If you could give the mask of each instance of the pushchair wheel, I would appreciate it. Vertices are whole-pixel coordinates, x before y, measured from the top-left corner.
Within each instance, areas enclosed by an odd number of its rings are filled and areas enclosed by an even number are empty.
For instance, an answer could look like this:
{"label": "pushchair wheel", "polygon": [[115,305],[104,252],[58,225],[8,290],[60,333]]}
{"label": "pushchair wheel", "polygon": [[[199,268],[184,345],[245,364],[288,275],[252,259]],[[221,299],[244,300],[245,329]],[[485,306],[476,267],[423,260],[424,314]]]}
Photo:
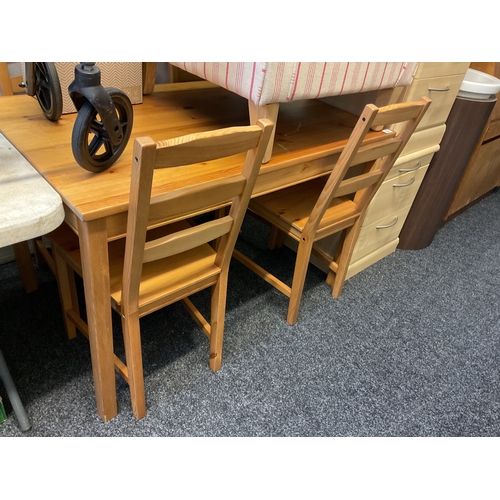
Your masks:
{"label": "pushchair wheel", "polygon": [[48,120],[57,121],[60,117],[62,113],[63,101],[60,83],[56,69],[53,62],[34,62],[34,93],[45,116]]}
{"label": "pushchair wheel", "polygon": [[105,88],[109,95],[114,105],[121,129],[121,142],[117,145],[113,145],[98,111],[89,101],[84,102],[78,112],[72,132],[72,148],[74,156],[80,166],[92,172],[100,172],[105,170],[115,163],[123,152],[128,142],[132,130],[133,120],[133,110],[129,97],[122,91],[115,88]]}

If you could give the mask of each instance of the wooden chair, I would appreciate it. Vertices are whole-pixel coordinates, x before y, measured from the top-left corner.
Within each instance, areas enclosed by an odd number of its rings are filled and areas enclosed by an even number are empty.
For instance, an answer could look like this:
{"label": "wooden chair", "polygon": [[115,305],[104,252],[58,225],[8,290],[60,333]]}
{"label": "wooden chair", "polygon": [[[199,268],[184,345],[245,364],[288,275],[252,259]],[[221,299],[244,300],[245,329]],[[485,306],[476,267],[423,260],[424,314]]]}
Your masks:
{"label": "wooden chair", "polygon": [[[139,419],[146,415],[139,318],[181,299],[210,340],[209,367],[216,372],[221,366],[228,270],[232,253],[273,127],[269,120],[262,120],[256,125],[231,128],[195,134],[156,143],[148,137],[136,139],[134,146],[129,210],[126,238],[109,243],[111,297],[112,307],[121,315],[125,349],[126,366],[115,356],[117,369],[129,383],[134,415]],[[242,162],[241,174],[177,190],[160,197],[151,197],[154,170],[203,162],[246,152],[246,158]],[[86,326],[78,315],[72,270],[81,274],[80,252],[76,235],[66,226],[47,236],[52,243],[54,253],[63,309],[66,317],[85,333]],[[187,296],[212,286],[210,322],[206,321]],[[195,225],[187,219],[229,206],[229,214]],[[166,214],[176,222],[147,231],[150,222],[165,219]]]}
{"label": "wooden chair", "polygon": [[[287,235],[298,242],[298,247],[295,268],[291,287],[287,285],[238,251],[233,252],[236,258],[290,298],[287,319],[288,323],[294,324],[297,320],[308,264],[312,253],[329,267],[327,283],[332,286],[332,296],[339,297],[367,207],[430,105],[430,100],[424,97],[420,101],[391,105],[379,108],[371,104],[365,107],[337,163],[329,175],[262,196],[251,200],[248,208],[258,216],[272,224],[273,230],[270,247],[274,246],[277,240],[281,245]],[[334,260],[319,249],[313,246],[315,242],[340,231],[343,232]],[[388,130],[387,137],[375,143],[363,146],[363,140],[370,129],[398,123],[399,134]],[[282,238],[275,237],[278,231]]]}

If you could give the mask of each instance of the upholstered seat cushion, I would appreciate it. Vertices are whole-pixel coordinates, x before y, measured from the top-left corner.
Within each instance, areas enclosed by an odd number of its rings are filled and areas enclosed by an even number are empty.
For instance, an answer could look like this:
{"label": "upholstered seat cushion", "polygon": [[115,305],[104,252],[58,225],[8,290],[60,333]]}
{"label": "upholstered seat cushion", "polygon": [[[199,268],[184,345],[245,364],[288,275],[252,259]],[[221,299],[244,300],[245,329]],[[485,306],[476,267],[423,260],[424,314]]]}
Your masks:
{"label": "upholstered seat cushion", "polygon": [[171,64],[236,93],[259,106],[274,103],[281,103],[296,100],[319,98],[409,85],[413,80],[418,64],[413,62],[172,62]]}

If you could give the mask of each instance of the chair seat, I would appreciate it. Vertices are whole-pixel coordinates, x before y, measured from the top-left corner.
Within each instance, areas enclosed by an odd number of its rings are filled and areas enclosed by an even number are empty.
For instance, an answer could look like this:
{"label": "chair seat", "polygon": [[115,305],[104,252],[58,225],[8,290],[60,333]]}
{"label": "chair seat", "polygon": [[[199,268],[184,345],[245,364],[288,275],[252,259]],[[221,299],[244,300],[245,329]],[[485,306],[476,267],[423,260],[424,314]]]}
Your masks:
{"label": "chair seat", "polygon": [[[139,308],[146,311],[141,316],[158,308],[162,307],[194,292],[193,290],[205,288],[212,280],[215,284],[217,276],[220,272],[220,267],[215,265],[216,252],[208,243],[197,248],[156,261],[145,263],[143,266],[140,289]],[[109,243],[108,249],[110,265],[110,292],[114,309],[120,311],[122,296],[122,282],[125,246],[125,239],[120,239]],[[73,267],[81,274],[81,257],[78,236],[64,223],[60,228],[49,234],[49,238],[65,251],[66,255],[72,260]],[[187,220],[168,225],[148,231],[148,239],[158,238],[191,227]],[[161,302],[161,298],[172,294],[177,288],[189,291],[167,302]],[[156,306],[150,305],[159,302]]]}
{"label": "chair seat", "polygon": [[[277,192],[270,193],[251,200],[249,207],[255,213],[269,220],[276,226],[288,232],[297,239],[301,238],[302,232],[309,219],[312,210],[327,181],[328,177],[321,177],[304,183],[295,185]],[[316,234],[325,237],[324,230],[328,228],[333,228],[332,233],[339,230],[337,224],[343,223],[347,220],[355,219],[360,213],[353,201],[344,196],[333,199],[326,211],[318,227]]]}
{"label": "chair seat", "polygon": [[[272,249],[283,244],[288,235],[298,243],[293,279],[291,287],[239,252],[235,252],[235,258],[248,267],[290,299],[287,317],[288,324],[296,323],[307,271],[311,255],[318,257],[328,266],[327,282],[332,288],[332,297],[340,296],[367,207],[414,131],[432,101],[424,96],[420,101],[395,104],[379,108],[371,103],[366,105],[350,135],[349,140],[328,175],[256,198],[250,202],[249,209],[272,225],[268,247]],[[314,243],[335,233],[340,233],[333,256],[329,255]],[[386,137],[375,143],[362,145],[370,129],[387,128],[390,123],[392,127]],[[400,133],[393,132],[394,124],[401,124]]]}
{"label": "chair seat", "polygon": [[[210,282],[215,283],[217,277],[221,270],[215,263],[216,252],[208,243],[197,248],[156,261],[145,263],[143,266],[139,291],[139,304],[140,316],[176,301],[184,297],[209,286]],[[123,239],[116,242],[112,242],[109,247],[110,257],[110,290],[115,309],[119,311],[121,306],[122,296],[123,257],[125,247]],[[183,291],[173,296],[173,290],[185,290]],[[165,297],[169,297],[168,301],[161,300]]]}

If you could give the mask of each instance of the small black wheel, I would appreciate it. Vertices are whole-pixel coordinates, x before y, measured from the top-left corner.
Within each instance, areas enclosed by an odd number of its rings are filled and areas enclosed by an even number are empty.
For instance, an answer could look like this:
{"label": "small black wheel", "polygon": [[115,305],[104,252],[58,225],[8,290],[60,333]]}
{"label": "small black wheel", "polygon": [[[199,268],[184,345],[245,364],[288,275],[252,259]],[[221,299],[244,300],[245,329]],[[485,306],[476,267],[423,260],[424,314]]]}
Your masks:
{"label": "small black wheel", "polygon": [[133,120],[133,110],[129,97],[122,91],[115,88],[105,88],[113,102],[122,130],[123,138],[119,145],[113,145],[98,112],[90,102],[86,101],[79,110],[72,132],[72,148],[74,156],[79,165],[89,171],[98,173],[105,170],[115,163],[123,152],[128,142],[132,130]]}
{"label": "small black wheel", "polygon": [[50,62],[34,62],[34,87],[35,95],[44,114],[47,119],[53,121],[57,121],[60,117],[62,113],[63,101],[60,83],[54,63]]}

